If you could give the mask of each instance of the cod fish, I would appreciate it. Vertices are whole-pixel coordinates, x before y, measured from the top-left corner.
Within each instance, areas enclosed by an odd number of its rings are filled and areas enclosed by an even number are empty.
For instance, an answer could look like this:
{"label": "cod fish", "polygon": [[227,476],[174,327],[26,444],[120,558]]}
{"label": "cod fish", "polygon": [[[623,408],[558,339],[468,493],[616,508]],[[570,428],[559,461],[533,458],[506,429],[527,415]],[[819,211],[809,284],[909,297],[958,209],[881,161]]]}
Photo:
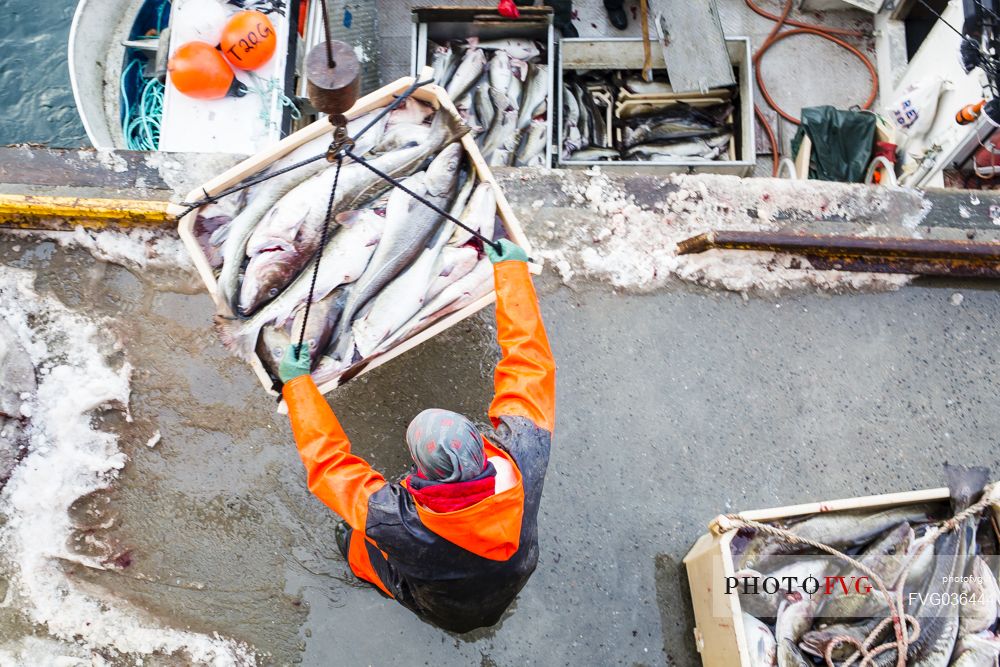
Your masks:
{"label": "cod fish", "polygon": [[724,133],[716,136],[662,144],[642,144],[629,149],[626,154],[630,158],[654,161],[680,157],[700,157],[704,159],[713,159],[719,155],[727,148],[731,139],[731,134]]}
{"label": "cod fish", "polygon": [[[222,268],[218,278],[218,285],[223,300],[236,313],[239,284],[239,276],[246,253],[247,242],[256,227],[276,202],[298,185],[329,167],[329,163],[321,159],[294,170],[272,178],[254,187],[252,197],[248,198],[247,206],[227,225],[219,228],[212,238],[213,244],[222,246]],[[359,155],[370,150],[380,139],[388,118],[384,115],[379,123],[364,134],[355,149]],[[326,148],[315,147],[307,153],[304,145],[288,156],[289,164],[322,153]],[[348,122],[348,132],[354,137],[373,117],[367,115]],[[329,139],[325,137],[325,145],[329,145]]]}
{"label": "cod fish", "polygon": [[535,116],[539,106],[545,102],[548,91],[548,69],[546,65],[537,65],[531,64],[529,68],[528,78],[523,90],[523,95],[520,106],[517,123],[517,129],[521,130],[527,127]]}
{"label": "cod fish", "polygon": [[580,110],[576,99],[573,92],[568,85],[564,85],[563,90],[563,101],[564,109],[563,132],[564,141],[563,148],[563,154],[567,157],[571,155],[582,147],[582,137],[579,126]]}
{"label": "cod fish", "polygon": [[506,52],[510,57],[524,61],[528,61],[540,55],[540,50],[538,46],[534,41],[526,39],[515,38],[488,40],[483,41],[475,37],[469,37],[466,42],[470,48],[476,48],[484,50],[500,50]]}
{"label": "cod fish", "polygon": [[472,303],[489,293],[494,287],[492,263],[483,257],[469,273],[449,285],[435,297],[428,300],[418,313],[386,340],[376,352],[383,352],[394,346],[397,342],[406,338],[428,326],[435,321]]}
{"label": "cod fish", "polygon": [[463,96],[479,79],[483,72],[487,62],[485,55],[481,49],[469,48],[465,53],[462,60],[446,88],[446,92],[451,99],[457,99]]}
{"label": "cod fish", "polygon": [[473,104],[477,116],[484,130],[491,126],[496,115],[496,110],[490,99],[489,92],[489,86],[484,86],[480,85],[475,88],[473,94]]}
{"label": "cod fish", "polygon": [[[336,348],[332,356],[337,360],[346,362],[346,332],[350,331],[356,314],[364,306],[409,265],[438,227],[442,216],[397,188],[391,195],[387,206],[385,232],[368,267],[351,290],[340,321],[334,335]],[[407,181],[407,186],[441,208],[447,208],[454,194],[464,154],[460,143],[456,142],[449,145],[433,159],[418,186],[413,177]]]}
{"label": "cod fish", "polygon": [[996,622],[1000,608],[1000,590],[996,577],[984,560],[977,556],[973,562],[968,579],[962,586],[962,592],[968,602],[962,605],[960,611],[959,636],[974,635],[989,629]]}
{"label": "cod fish", "polygon": [[[457,217],[467,226],[477,231],[488,238],[492,238],[496,211],[496,195],[490,183],[481,183],[475,188],[463,213]],[[472,240],[473,235],[464,229],[457,227],[448,244],[455,246],[461,246]]]}
{"label": "cod fish", "polygon": [[[838,624],[828,625],[820,629],[807,631],[802,635],[799,646],[806,652],[819,657],[824,656],[827,646],[837,637],[850,637],[860,642],[864,641],[876,626],[880,619],[856,624]],[[852,643],[840,642],[832,653],[833,659],[838,662],[845,660],[856,652],[856,648]]]}
{"label": "cod fish", "polygon": [[433,279],[435,265],[455,226],[453,222],[445,220],[434,234],[430,243],[407,269],[390,282],[373,300],[371,310],[363,317],[356,319],[352,326],[352,330],[356,348],[364,359],[371,355],[388,336],[396,331],[418,312],[425,302],[428,286]]}
{"label": "cod fish", "polygon": [[680,119],[667,121],[644,123],[633,128],[625,127],[623,132],[622,143],[626,149],[646,143],[712,136],[719,132],[719,127],[713,124],[693,119]]}
{"label": "cod fish", "polygon": [[957,643],[949,667],[995,667],[1000,656],[1000,637],[990,632],[981,635],[977,634],[962,636]]}
{"label": "cod fish", "polygon": [[497,113],[492,124],[484,138],[480,148],[483,158],[489,161],[495,151],[507,144],[513,136],[516,129],[518,110],[516,103],[509,98],[505,92],[491,88],[489,94]]}
{"label": "cod fish", "polygon": [[800,667],[806,660],[802,655],[797,645],[799,640],[812,624],[818,602],[818,598],[796,592],[789,595],[779,606],[775,627],[775,635],[778,667]]}
{"label": "cod fish", "polygon": [[548,124],[543,120],[533,120],[524,135],[516,152],[514,162],[515,166],[545,166],[545,148]]}
{"label": "cod fish", "polygon": [[454,247],[446,246],[441,252],[435,264],[432,280],[427,290],[425,298],[428,302],[433,299],[450,285],[466,275],[475,267],[479,259],[479,254],[475,247],[469,246]]}
{"label": "cod fish", "polygon": [[581,139],[581,148],[585,148],[590,145],[591,137],[591,127],[592,125],[590,117],[591,111],[584,101],[584,93],[582,89],[579,85],[574,83],[572,86],[572,91],[579,110],[579,128]]}
{"label": "cod fish", "polygon": [[266,326],[261,330],[256,349],[257,355],[268,374],[275,383],[280,383],[279,370],[281,361],[291,342],[290,330],[286,328],[279,328],[271,326]]}
{"label": "cod fish", "polygon": [[498,51],[490,60],[488,66],[488,75],[489,85],[499,91],[507,91],[513,77],[511,67],[511,58],[506,52]]}
{"label": "cod fish", "polygon": [[[351,225],[342,229],[330,239],[322,254],[313,299],[322,299],[339,286],[356,281],[363,273],[383,233],[384,219],[372,211],[361,216]],[[294,310],[308,298],[312,275],[312,271],[304,271],[279,296],[264,306],[249,319],[243,320],[216,315],[215,328],[224,345],[240,358],[247,360],[251,358],[261,330],[266,324],[277,323],[280,327],[290,318]]]}
{"label": "cod fish", "polygon": [[745,636],[751,667],[771,667],[775,665],[777,660],[777,647],[775,638],[768,626],[749,614],[743,613],[742,617]]}
{"label": "cod fish", "polygon": [[[257,311],[261,305],[274,298],[288,285],[314,255],[325,223],[329,197],[337,168],[331,168],[316,175],[290,192],[269,212],[268,217],[251,236],[248,243],[251,256],[239,294],[236,312],[249,315]],[[379,156],[371,160],[372,165],[393,176],[409,173],[429,156],[467,130],[454,127],[452,117],[444,112],[435,116],[427,141]],[[382,193],[390,187],[386,181],[360,164],[347,163],[341,169],[333,212],[350,210]]]}
{"label": "cod fish", "polygon": [[310,351],[313,371],[317,366],[322,353],[329,347],[333,332],[339,322],[346,300],[348,292],[345,286],[340,286],[328,295],[312,304],[309,310],[309,319],[305,320],[306,309],[304,303],[299,307],[291,328],[291,335],[294,341],[298,341],[305,323],[305,333],[303,341]]}
{"label": "cod fish", "polygon": [[587,149],[576,151],[567,159],[586,161],[609,160],[616,160],[620,158],[620,154],[617,150],[610,148],[604,148],[592,147]]}
{"label": "cod fish", "polygon": [[434,73],[434,82],[441,87],[445,86],[450,79],[458,62],[450,44],[443,45],[435,45],[432,57],[431,65]]}

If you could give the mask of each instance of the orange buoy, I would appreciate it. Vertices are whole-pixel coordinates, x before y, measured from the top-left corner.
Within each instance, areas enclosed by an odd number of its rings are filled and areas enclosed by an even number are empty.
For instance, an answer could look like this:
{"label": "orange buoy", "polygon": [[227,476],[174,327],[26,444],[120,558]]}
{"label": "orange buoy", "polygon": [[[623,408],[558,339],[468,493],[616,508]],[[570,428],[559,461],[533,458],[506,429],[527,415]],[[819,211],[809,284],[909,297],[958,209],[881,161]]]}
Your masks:
{"label": "orange buoy", "polygon": [[243,11],[234,15],[225,26],[221,37],[220,48],[227,61],[235,67],[245,70],[254,70],[260,68],[270,60],[277,48],[277,38],[275,29],[269,18],[263,13],[255,11]]}
{"label": "orange buoy", "polygon": [[973,104],[966,105],[956,113],[956,122],[960,125],[966,125],[975,122],[979,117],[985,104],[985,100],[981,100],[980,102]]}
{"label": "orange buoy", "polygon": [[191,97],[201,99],[218,99],[226,96],[233,85],[235,76],[222,54],[213,46],[204,42],[194,41],[181,45],[169,60],[167,68],[172,82],[179,92]]}

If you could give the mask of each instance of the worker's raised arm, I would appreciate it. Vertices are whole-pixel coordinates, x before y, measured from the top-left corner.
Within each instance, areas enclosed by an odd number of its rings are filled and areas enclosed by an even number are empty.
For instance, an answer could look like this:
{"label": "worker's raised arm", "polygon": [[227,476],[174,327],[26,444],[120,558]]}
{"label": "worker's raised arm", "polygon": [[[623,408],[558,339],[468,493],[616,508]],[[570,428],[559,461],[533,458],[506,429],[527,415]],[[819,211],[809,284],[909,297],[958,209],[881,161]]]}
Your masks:
{"label": "worker's raised arm", "polygon": [[368,463],[350,452],[350,443],[333,411],[318,390],[311,376],[306,372],[284,383],[283,395],[287,405],[294,437],[301,457],[306,469],[308,489],[355,529],[364,532],[367,518],[369,497],[386,483],[383,476],[372,469]]}
{"label": "worker's raised arm", "polygon": [[528,418],[538,426],[551,432],[554,425],[555,395],[555,364],[543,324],[537,298],[528,269],[525,251],[504,239],[500,253],[489,247],[487,252],[494,264],[495,286],[497,294],[496,313],[498,336],[502,357],[495,370],[495,395],[489,410],[489,415],[495,426],[501,416],[520,416]]}

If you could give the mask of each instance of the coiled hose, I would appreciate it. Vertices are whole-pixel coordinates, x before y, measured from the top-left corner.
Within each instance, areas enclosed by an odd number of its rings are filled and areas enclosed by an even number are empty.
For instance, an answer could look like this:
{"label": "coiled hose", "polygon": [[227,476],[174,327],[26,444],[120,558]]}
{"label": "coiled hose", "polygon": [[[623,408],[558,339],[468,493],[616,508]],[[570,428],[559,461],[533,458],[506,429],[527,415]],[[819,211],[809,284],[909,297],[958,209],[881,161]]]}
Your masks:
{"label": "coiled hose", "polygon": [[[868,99],[861,105],[861,109],[870,109],[878,94],[878,77],[874,64],[857,48],[839,37],[864,37],[868,35],[861,31],[829,27],[797,21],[788,18],[793,5],[793,0],[786,0],[783,10],[780,16],[763,9],[752,0],[745,0],[747,6],[757,14],[775,22],[773,29],[752,58],[757,85],[765,101],[780,117],[798,126],[800,120],[782,109],[771,96],[764,82],[761,65],[761,59],[768,49],[778,42],[789,37],[802,34],[813,35],[827,40],[847,50],[859,59],[866,67],[872,80],[871,89]],[[773,163],[773,176],[777,176],[781,157],[776,136],[759,106],[755,105],[755,114],[766,133],[772,149]],[[795,27],[791,30],[781,31],[786,25]]]}

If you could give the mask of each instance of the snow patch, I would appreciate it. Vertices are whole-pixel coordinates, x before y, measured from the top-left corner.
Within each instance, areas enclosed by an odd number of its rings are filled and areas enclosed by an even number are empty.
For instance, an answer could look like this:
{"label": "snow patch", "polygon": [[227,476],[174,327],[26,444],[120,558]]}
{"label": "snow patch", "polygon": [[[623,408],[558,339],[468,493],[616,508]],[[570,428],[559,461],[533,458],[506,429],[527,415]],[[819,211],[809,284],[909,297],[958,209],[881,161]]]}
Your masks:
{"label": "snow patch", "polygon": [[105,359],[101,323],[70,311],[57,301],[33,292],[33,272],[0,266],[0,315],[10,326],[39,371],[39,386],[32,406],[34,416],[26,432],[31,444],[28,455],[16,468],[0,495],[0,553],[12,574],[7,598],[33,623],[47,628],[48,639],[24,638],[0,645],[0,664],[80,664],[76,657],[81,650],[125,655],[184,654],[185,664],[232,665],[253,664],[253,655],[246,646],[222,638],[166,628],[134,606],[92,586],[84,588],[64,572],[64,562],[75,562],[90,568],[105,569],[100,561],[74,552],[69,546],[74,528],[68,512],[72,504],[82,497],[109,486],[127,461],[115,435],[94,428],[91,413],[99,409],[118,409],[128,415],[131,367],[112,368]]}
{"label": "snow patch", "polygon": [[73,231],[1,230],[5,234],[49,239],[64,247],[79,247],[88,251],[97,259],[134,269],[179,269],[193,274],[195,270],[184,244],[174,233],[150,229],[136,229],[127,231],[107,230],[91,230],[78,225]]}
{"label": "snow patch", "polygon": [[[836,185],[803,188],[801,183],[766,179],[743,179],[706,175],[673,175],[668,178],[678,188],[653,206],[640,206],[604,173],[588,170],[586,180],[566,180],[561,187],[577,207],[586,207],[596,214],[565,221],[540,218],[541,225],[528,227],[537,255],[553,264],[563,281],[569,285],[576,277],[607,282],[618,288],[636,291],[651,291],[677,279],[715,288],[769,294],[812,288],[833,291],[870,290],[895,290],[909,282],[910,276],[814,270],[803,258],[764,252],[734,251],[709,251],[701,254],[677,255],[677,242],[713,230],[779,230],[786,211],[807,211],[817,219],[860,220],[874,211],[888,211],[889,197],[874,189],[860,199],[856,189]],[[919,212],[910,214],[907,223],[916,226],[929,208],[925,202]],[[756,202],[756,209],[747,211],[746,202]]]}

